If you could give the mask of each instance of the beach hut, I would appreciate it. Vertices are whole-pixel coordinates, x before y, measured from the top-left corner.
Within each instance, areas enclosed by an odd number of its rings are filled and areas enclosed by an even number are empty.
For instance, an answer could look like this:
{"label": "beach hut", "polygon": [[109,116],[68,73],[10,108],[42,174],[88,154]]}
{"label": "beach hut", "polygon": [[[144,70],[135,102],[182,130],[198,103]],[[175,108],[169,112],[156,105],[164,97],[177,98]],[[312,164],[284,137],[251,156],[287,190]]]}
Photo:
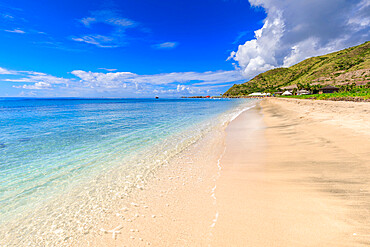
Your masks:
{"label": "beach hut", "polygon": [[275,96],[279,96],[283,94],[284,93],[279,91],[277,92],[276,92],[272,95]]}
{"label": "beach hut", "polygon": [[247,96],[255,97],[259,97],[266,96],[262,93],[260,92],[255,92],[250,94]]}
{"label": "beach hut", "polygon": [[297,85],[288,85],[290,86],[286,86],[281,88],[283,91],[287,91],[292,92],[295,88],[297,91],[297,88],[298,90]]}
{"label": "beach hut", "polygon": [[332,86],[328,85],[324,87],[319,90],[319,94],[327,93],[331,93],[338,92],[339,90],[339,88],[337,87]]}
{"label": "beach hut", "polygon": [[310,91],[304,90],[306,89],[302,89],[297,91],[297,95],[306,95],[310,94]]}
{"label": "beach hut", "polygon": [[292,93],[288,91],[286,91],[281,95],[285,96],[292,95]]}

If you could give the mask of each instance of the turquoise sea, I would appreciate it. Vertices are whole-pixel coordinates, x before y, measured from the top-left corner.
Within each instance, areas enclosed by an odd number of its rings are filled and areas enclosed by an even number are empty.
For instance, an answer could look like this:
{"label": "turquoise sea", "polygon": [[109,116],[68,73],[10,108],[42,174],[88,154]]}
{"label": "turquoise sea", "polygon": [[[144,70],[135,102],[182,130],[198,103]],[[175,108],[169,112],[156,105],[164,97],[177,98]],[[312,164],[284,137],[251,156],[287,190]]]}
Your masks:
{"label": "turquoise sea", "polygon": [[205,133],[215,127],[226,123],[234,118],[241,112],[254,104],[254,100],[238,99],[76,99],[16,99],[2,98],[0,104],[0,226],[17,217],[23,216],[50,200],[55,196],[88,181],[100,174],[117,169],[128,177],[144,176],[199,139]]}

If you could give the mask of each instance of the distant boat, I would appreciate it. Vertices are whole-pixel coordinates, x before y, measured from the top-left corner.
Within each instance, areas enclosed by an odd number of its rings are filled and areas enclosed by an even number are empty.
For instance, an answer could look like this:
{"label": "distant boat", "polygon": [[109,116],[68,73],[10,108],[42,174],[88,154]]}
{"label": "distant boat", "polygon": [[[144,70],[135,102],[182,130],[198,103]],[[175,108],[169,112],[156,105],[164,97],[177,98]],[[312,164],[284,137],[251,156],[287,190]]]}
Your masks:
{"label": "distant boat", "polygon": [[159,97],[157,96],[155,96],[155,99],[159,99]]}

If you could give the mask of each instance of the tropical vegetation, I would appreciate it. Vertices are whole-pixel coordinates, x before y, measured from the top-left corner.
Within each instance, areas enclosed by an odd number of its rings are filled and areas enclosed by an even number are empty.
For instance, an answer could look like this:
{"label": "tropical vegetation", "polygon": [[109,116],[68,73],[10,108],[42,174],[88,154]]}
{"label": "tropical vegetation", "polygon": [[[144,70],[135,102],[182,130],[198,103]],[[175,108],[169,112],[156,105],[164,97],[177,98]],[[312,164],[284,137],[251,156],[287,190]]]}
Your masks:
{"label": "tropical vegetation", "polygon": [[370,101],[370,82],[365,85],[357,86],[354,84],[350,84],[341,86],[339,91],[334,93],[318,94],[302,95],[280,96],[281,97],[295,98],[308,99],[329,100],[341,100],[362,101]]}

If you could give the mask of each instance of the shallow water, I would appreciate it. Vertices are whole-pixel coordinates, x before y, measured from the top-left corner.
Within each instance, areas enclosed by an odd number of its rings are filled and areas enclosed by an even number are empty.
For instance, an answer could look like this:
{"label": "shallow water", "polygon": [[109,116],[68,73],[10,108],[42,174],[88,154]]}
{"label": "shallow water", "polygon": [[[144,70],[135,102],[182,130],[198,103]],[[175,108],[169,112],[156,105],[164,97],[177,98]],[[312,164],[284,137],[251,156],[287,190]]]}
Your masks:
{"label": "shallow water", "polygon": [[[94,202],[110,193],[111,198],[127,196],[132,187],[140,187],[148,176],[152,175],[154,170],[164,164],[170,159],[213,129],[230,121],[243,110],[254,105],[255,101],[251,100],[209,99],[85,99],[1,99],[0,107],[0,228],[21,218],[24,234],[32,234],[32,220],[26,217],[39,209],[45,217],[55,217],[66,214],[67,209],[70,216],[74,213],[90,210]],[[64,198],[72,204],[83,197],[83,201],[71,207],[65,206],[56,213],[45,205],[65,194],[70,195]],[[39,213],[41,222],[46,220]],[[52,223],[57,224],[57,219]]]}

